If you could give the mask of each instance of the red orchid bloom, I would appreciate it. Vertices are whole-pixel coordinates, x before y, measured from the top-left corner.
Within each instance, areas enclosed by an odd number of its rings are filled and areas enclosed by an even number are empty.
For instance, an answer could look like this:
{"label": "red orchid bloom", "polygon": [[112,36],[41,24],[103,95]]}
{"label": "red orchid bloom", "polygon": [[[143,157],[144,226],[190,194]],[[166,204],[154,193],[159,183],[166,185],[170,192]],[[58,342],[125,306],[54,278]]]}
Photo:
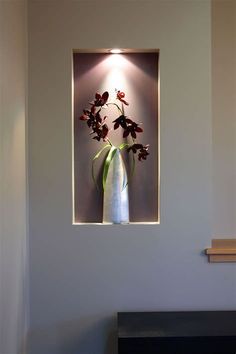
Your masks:
{"label": "red orchid bloom", "polygon": [[98,93],[95,94],[95,99],[93,103],[90,103],[93,105],[97,107],[101,107],[105,105],[108,99],[109,95],[109,94],[106,90],[102,95]]}
{"label": "red orchid bloom", "polygon": [[87,121],[89,119],[90,115],[91,112],[89,110],[85,110],[84,108],[83,113],[84,114],[80,117],[80,121],[81,120]]}
{"label": "red orchid bloom", "polygon": [[134,144],[127,149],[127,153],[128,152],[132,151],[134,153],[138,152],[136,151],[142,149],[143,148],[143,144],[138,144],[136,143]]}
{"label": "red orchid bloom", "polygon": [[[112,147],[113,145],[108,137],[109,132],[109,128],[106,122],[107,117],[106,116],[102,118],[100,113],[103,106],[106,105],[109,95],[109,94],[106,90],[102,95],[98,93],[95,94],[95,100],[89,104],[91,104],[91,110],[85,109],[84,108],[82,116],[80,116],[80,120],[86,121],[88,126],[92,130],[89,134],[94,135],[93,138],[98,141],[103,140],[104,142],[108,142]],[[124,108],[120,109],[116,103],[108,103],[115,105],[122,114],[117,118],[113,121],[114,125],[114,130],[118,129],[120,126],[123,130],[123,139],[131,135],[133,141],[137,138],[137,133],[143,132],[143,129],[135,122],[131,119],[126,116],[124,112]],[[135,155],[138,151],[138,161],[146,160],[149,153],[148,151],[149,145],[145,145],[134,142],[127,150],[128,152],[132,151]],[[116,90],[117,99],[124,104],[128,106],[128,102],[124,100],[125,93],[118,90]]]}
{"label": "red orchid bloom", "polygon": [[92,138],[100,141],[100,139],[103,139],[103,141],[107,141],[107,136],[109,131],[108,127],[105,123],[107,117],[101,118],[99,111],[95,114],[95,119],[92,124],[92,130],[91,134],[96,134],[98,135]]}
{"label": "red orchid bloom", "polygon": [[98,126],[94,128],[92,134],[95,133],[98,135],[92,138],[95,139],[98,141],[100,141],[102,138],[104,142],[107,141],[107,137],[108,135],[109,129],[107,125],[108,124],[105,124]]}
{"label": "red orchid bloom", "polygon": [[139,132],[143,132],[142,128],[139,127],[137,123],[136,123],[130,119],[123,115],[122,115],[113,121],[114,125],[114,130],[118,129],[120,125],[124,130],[123,136],[124,138],[126,137],[130,134],[135,140],[136,136],[136,133]]}
{"label": "red orchid bloom", "polygon": [[141,161],[142,159],[145,160],[146,160],[146,159],[149,154],[148,150],[149,146],[149,145],[138,144],[134,144],[127,149],[128,152],[131,151],[134,153],[135,153],[139,150],[138,156],[138,160]]}
{"label": "red orchid bloom", "polygon": [[128,102],[124,100],[125,94],[126,93],[119,91],[121,90],[116,90],[117,96],[116,98],[120,101],[126,105],[130,105],[129,104]]}
{"label": "red orchid bloom", "polygon": [[125,139],[130,133],[131,135],[135,140],[136,138],[136,133],[140,133],[143,132],[143,129],[138,126],[138,124],[130,120],[128,120],[132,122],[131,123],[127,125],[127,126],[124,131],[123,136]]}
{"label": "red orchid bloom", "polygon": [[122,115],[120,116],[112,122],[115,123],[114,126],[114,130],[118,129],[120,125],[123,129],[124,129],[128,128],[127,127],[128,120],[129,121],[133,122],[131,120],[126,118],[126,116]]}
{"label": "red orchid bloom", "polygon": [[83,114],[80,118],[80,120],[87,121],[87,125],[90,127],[91,127],[98,117],[97,116],[96,118],[97,114],[95,116],[95,106],[92,106],[91,110],[85,109],[83,110]]}
{"label": "red orchid bloom", "polygon": [[138,159],[139,161],[143,160],[147,160],[146,159],[149,154],[148,149],[148,145],[147,145],[143,147],[140,151],[138,155]]}

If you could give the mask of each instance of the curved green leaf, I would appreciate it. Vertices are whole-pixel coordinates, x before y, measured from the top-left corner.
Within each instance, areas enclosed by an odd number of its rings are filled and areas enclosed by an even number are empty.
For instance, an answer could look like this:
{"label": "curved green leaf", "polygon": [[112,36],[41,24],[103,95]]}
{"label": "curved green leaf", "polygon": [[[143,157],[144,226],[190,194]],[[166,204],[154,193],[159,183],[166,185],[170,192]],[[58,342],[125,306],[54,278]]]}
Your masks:
{"label": "curved green leaf", "polygon": [[[131,180],[134,174],[135,168],[135,158],[133,153],[132,155],[132,167],[130,175],[130,178]],[[127,177],[123,179],[123,184],[122,191],[126,188],[129,182]]]}
{"label": "curved green leaf", "polygon": [[112,145],[108,144],[106,145],[100,150],[99,151],[94,157],[92,161],[92,177],[95,184],[98,189],[98,185],[97,185],[94,173],[94,166],[95,162],[100,156],[102,152],[106,149]]}
{"label": "curved green leaf", "polygon": [[131,173],[131,179],[133,177],[135,169],[135,158],[134,154],[132,154],[133,156],[133,161]]}
{"label": "curved green leaf", "polygon": [[127,174],[124,166],[123,173],[123,178],[122,191],[127,187],[128,183],[128,179]]}
{"label": "curved green leaf", "polygon": [[120,150],[121,150],[125,148],[125,147],[129,147],[131,145],[127,143],[123,143],[118,147],[119,149]]}
{"label": "curved green leaf", "polygon": [[114,146],[112,146],[109,151],[106,159],[104,163],[103,174],[103,188],[105,191],[106,182],[109,169],[111,162],[114,156],[118,149]]}

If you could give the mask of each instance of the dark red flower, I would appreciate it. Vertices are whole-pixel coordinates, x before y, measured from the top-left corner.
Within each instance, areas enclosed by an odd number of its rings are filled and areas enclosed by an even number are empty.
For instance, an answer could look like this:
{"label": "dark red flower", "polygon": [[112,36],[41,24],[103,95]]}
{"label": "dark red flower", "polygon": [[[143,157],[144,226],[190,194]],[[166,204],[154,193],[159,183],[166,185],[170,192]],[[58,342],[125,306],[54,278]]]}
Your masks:
{"label": "dark red flower", "polygon": [[123,115],[122,115],[113,121],[114,125],[114,130],[118,129],[120,125],[124,130],[123,136],[124,138],[126,137],[130,134],[135,140],[137,131],[138,133],[143,132],[142,128],[139,127],[137,123],[136,123],[130,119]]}
{"label": "dark red flower", "polygon": [[91,112],[89,110],[85,110],[84,108],[83,113],[84,114],[80,117],[80,121],[81,120],[87,121],[89,118]]}
{"label": "dark red flower", "polygon": [[138,155],[138,159],[139,161],[143,160],[141,159],[146,160],[147,156],[149,155],[148,148],[149,145],[145,145],[147,146],[143,146],[142,150],[141,148],[139,153]]}
{"label": "dark red flower", "polygon": [[95,94],[95,99],[93,103],[90,103],[93,105],[97,107],[101,107],[106,104],[107,100],[108,100],[109,94],[106,90],[102,95],[98,93]]}
{"label": "dark red flower", "polygon": [[105,140],[106,142],[109,130],[107,124],[104,124],[102,125],[98,127],[98,126],[94,128],[92,134],[94,133],[98,134],[92,139],[97,139],[95,140],[100,141],[102,138],[104,142]]}
{"label": "dark red flower", "polygon": [[87,121],[87,124],[90,128],[93,125],[96,120],[96,117],[97,113],[95,116],[95,108],[96,107],[92,106],[91,110],[83,110],[83,114],[80,118],[80,120]]}
{"label": "dark red flower", "polygon": [[119,100],[126,105],[130,105],[129,104],[128,102],[124,100],[125,94],[126,93],[119,91],[121,90],[116,90],[117,95],[117,99]]}
{"label": "dark red flower", "polygon": [[105,123],[107,117],[102,118],[100,114],[100,110],[96,112],[96,110],[95,105],[93,105],[90,110],[83,110],[83,114],[80,118],[80,120],[86,121],[88,126],[92,128],[92,132],[89,134],[95,134],[97,135],[92,138],[100,141],[102,138],[105,142],[107,140],[107,136],[109,131],[108,127]]}
{"label": "dark red flower", "polygon": [[112,122],[115,123],[114,126],[114,130],[118,128],[119,128],[120,125],[123,129],[125,129],[127,128],[127,124],[130,122],[132,122],[131,120],[127,118],[123,115],[120,116]]}
{"label": "dark red flower", "polygon": [[126,137],[130,134],[131,134],[131,135],[135,140],[136,138],[136,133],[144,132],[143,131],[143,129],[138,126],[138,124],[130,120],[132,122],[130,123],[129,123],[125,129],[124,133],[123,134],[124,139]]}
{"label": "dark red flower", "polygon": [[127,149],[128,152],[131,151],[134,153],[137,153],[135,152],[139,151],[138,155],[138,159],[139,161],[143,160],[147,160],[146,159],[149,154],[148,150],[149,146],[149,145],[138,144],[134,144]]}
{"label": "dark red flower", "polygon": [[[91,104],[91,110],[84,109],[80,120],[86,121],[88,126],[91,130],[90,134],[93,135],[93,139],[100,141],[100,140],[107,141],[111,144],[108,138],[109,129],[106,123],[106,116],[102,118],[100,113],[103,107],[106,103],[110,94],[106,91],[101,95],[98,93],[95,94],[95,100],[89,104]],[[118,108],[121,113],[121,115],[113,121],[114,125],[114,130],[118,129],[120,126],[123,130],[123,137],[126,138],[130,134],[133,140],[137,138],[137,133],[143,132],[143,129],[136,122],[124,115],[124,108],[122,105],[122,111],[116,103],[109,103],[114,105]],[[149,154],[148,149],[149,145],[135,143],[128,148],[128,152],[131,151],[135,154],[138,152],[138,161],[145,160]],[[128,106],[128,102],[124,100],[125,94],[126,93],[116,90],[117,99]]]}
{"label": "dark red flower", "polygon": [[138,152],[136,151],[143,148],[143,145],[141,144],[134,144],[127,149],[128,152],[132,150],[133,154],[134,153]]}

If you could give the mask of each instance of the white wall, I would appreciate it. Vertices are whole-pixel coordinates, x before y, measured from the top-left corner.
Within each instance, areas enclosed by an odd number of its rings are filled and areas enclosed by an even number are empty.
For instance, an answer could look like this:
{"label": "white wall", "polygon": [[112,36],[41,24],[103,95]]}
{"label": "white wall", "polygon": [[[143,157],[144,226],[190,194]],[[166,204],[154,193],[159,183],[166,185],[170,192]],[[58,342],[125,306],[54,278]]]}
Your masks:
{"label": "white wall", "polygon": [[[236,280],[234,264],[208,264],[202,250],[209,245],[212,236],[235,236],[235,200],[235,118],[236,16],[235,1],[212,1],[212,14],[209,1],[179,1],[113,1],[107,2],[85,1],[31,1],[29,6],[30,32],[29,70],[30,80],[29,108],[30,114],[29,140],[30,148],[30,216],[31,318],[30,353],[57,354],[67,352],[89,354],[115,351],[112,333],[115,328],[114,314],[119,310],[236,309]],[[161,224],[157,226],[71,226],[71,48],[105,48],[114,46],[141,48],[160,48],[161,70]],[[213,219],[211,207],[213,199]]]}
{"label": "white wall", "polygon": [[224,237],[236,237],[236,3],[234,0],[222,1],[212,1],[212,112],[213,152],[213,236]]}
{"label": "white wall", "polygon": [[[30,1],[29,6],[29,152],[30,184],[30,280],[31,318],[30,353],[51,354],[66,353],[97,354],[114,352],[114,341],[109,342],[109,335],[115,328],[115,312],[125,310],[223,309],[236,307],[233,278],[233,269],[226,264],[219,267],[209,264],[202,251],[210,242],[212,234],[211,225],[211,54],[211,9],[209,1],[180,1]],[[127,48],[160,48],[161,84],[161,224],[145,226],[71,226],[71,54],[72,48],[107,48],[116,46]]]}
{"label": "white wall", "polygon": [[[209,245],[212,236],[235,236],[236,221],[235,155],[236,19],[236,1],[212,1],[212,15],[209,1],[139,1],[135,2],[119,1],[106,2],[102,1],[31,1],[29,5],[30,26],[29,59],[30,89],[29,100],[30,122],[30,224],[31,312],[30,353],[72,353],[94,354],[114,351],[115,312],[121,310],[236,309],[236,286],[235,265],[210,265],[201,253],[202,249]],[[161,48],[161,226],[131,226],[123,227],[84,226],[72,227],[71,222],[71,48],[104,48],[113,46],[143,48]],[[0,142],[0,231],[0,315],[1,321],[0,354],[13,354],[20,352],[25,331],[25,311],[28,293],[24,295],[26,248],[25,127],[26,106],[25,55],[25,4],[19,1],[0,1]],[[211,216],[211,180],[213,170],[213,220]],[[211,87],[212,91],[212,122],[211,117]],[[211,141],[213,156],[211,160]]]}
{"label": "white wall", "polygon": [[24,347],[26,324],[26,310],[27,294],[25,289],[26,275],[26,159],[25,131],[26,123],[26,5],[24,1],[0,1],[0,354],[10,354],[23,353]]}

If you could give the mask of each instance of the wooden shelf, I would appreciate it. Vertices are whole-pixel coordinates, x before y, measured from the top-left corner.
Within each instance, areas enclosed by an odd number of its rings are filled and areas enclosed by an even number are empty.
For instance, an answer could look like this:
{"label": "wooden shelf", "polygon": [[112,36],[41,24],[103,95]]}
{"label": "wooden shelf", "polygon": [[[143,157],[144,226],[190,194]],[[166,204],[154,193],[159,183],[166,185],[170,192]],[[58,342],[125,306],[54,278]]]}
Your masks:
{"label": "wooden shelf", "polygon": [[205,252],[208,256],[209,263],[210,262],[214,263],[221,262],[236,262],[236,239],[213,239],[212,242],[212,247],[205,250]]}

